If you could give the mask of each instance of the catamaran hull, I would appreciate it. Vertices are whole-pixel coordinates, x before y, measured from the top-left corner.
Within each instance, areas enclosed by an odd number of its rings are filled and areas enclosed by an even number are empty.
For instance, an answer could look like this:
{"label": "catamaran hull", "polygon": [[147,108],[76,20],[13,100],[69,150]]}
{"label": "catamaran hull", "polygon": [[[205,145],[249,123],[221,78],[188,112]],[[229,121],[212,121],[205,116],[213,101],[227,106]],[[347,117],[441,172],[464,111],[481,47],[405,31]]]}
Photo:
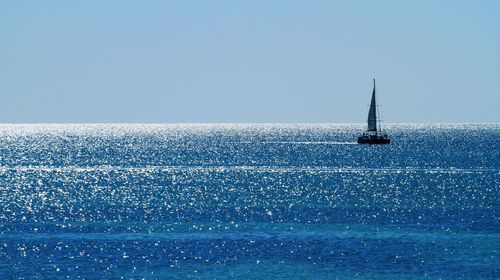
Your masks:
{"label": "catamaran hull", "polygon": [[385,137],[376,137],[364,136],[360,136],[359,138],[358,136],[357,143],[360,144],[390,144],[390,139]]}

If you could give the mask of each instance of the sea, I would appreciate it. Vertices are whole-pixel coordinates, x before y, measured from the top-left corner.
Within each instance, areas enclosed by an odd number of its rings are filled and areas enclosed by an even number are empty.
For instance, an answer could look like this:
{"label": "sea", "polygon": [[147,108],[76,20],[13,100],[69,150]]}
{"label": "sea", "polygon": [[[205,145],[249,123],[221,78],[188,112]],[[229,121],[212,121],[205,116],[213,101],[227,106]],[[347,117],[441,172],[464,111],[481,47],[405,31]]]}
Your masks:
{"label": "sea", "polygon": [[500,279],[500,124],[386,124],[383,128],[391,135],[391,145],[359,145],[354,142],[366,127],[361,124],[1,124],[0,129],[0,279]]}

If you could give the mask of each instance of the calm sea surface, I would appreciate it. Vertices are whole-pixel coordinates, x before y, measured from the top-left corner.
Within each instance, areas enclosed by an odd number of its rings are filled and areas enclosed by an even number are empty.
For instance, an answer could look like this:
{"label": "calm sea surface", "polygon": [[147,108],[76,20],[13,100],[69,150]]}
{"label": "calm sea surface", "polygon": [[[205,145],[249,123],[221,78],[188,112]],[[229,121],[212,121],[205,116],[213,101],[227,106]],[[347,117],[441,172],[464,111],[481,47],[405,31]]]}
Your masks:
{"label": "calm sea surface", "polygon": [[227,279],[500,279],[500,125],[386,125],[394,143],[380,146],[358,145],[354,142],[364,125],[318,125],[0,125],[0,279]]}

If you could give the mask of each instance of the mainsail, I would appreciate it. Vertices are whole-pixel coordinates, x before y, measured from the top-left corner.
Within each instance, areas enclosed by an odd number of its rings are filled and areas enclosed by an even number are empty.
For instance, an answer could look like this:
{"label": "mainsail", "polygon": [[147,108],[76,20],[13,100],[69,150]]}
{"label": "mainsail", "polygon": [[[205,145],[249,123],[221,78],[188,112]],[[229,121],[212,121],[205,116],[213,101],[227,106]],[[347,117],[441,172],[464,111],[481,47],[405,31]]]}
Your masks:
{"label": "mainsail", "polygon": [[376,108],[375,89],[375,78],[374,80],[374,84],[371,101],[369,110],[368,119],[368,131],[377,131],[377,123]]}

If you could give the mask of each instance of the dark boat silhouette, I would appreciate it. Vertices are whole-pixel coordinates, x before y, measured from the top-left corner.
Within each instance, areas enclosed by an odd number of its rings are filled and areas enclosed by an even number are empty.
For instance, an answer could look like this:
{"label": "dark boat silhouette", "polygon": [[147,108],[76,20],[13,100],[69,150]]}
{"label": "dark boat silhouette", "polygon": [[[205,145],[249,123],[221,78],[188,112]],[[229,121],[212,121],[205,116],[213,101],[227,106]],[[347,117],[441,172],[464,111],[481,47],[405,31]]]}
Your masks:
{"label": "dark boat silhouette", "polygon": [[381,129],[380,128],[380,124],[377,120],[376,92],[375,79],[372,81],[374,82],[373,89],[370,106],[368,116],[368,122],[367,131],[357,138],[357,143],[362,144],[390,144],[390,139],[387,134],[380,133]]}

